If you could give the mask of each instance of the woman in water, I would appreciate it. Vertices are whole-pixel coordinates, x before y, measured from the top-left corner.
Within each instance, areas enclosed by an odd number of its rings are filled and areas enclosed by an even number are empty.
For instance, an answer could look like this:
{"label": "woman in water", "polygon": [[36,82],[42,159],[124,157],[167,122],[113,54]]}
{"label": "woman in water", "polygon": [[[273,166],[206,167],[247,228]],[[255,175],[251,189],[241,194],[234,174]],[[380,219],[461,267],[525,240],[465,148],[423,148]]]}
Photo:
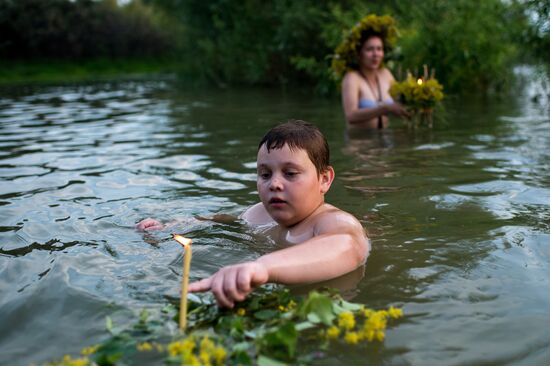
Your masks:
{"label": "woman in water", "polygon": [[357,65],[345,73],[342,83],[342,103],[348,128],[361,128],[380,129],[388,127],[388,115],[393,115],[401,117],[409,117],[409,114],[402,105],[393,101],[389,93],[390,84],[395,80],[391,72],[383,66],[384,54],[384,36],[380,33],[366,31],[362,36],[357,49]]}

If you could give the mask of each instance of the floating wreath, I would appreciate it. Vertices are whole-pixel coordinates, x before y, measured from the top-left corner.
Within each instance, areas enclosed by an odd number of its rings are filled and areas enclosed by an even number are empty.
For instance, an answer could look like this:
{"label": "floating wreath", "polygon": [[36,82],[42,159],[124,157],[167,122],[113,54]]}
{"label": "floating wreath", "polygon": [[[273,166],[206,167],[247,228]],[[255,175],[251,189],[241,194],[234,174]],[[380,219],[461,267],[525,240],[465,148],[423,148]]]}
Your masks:
{"label": "floating wreath", "polygon": [[[148,364],[181,365],[224,365],[229,364],[252,365],[279,365],[283,363],[309,364],[324,356],[322,351],[339,342],[359,346],[368,342],[383,341],[388,320],[402,317],[402,310],[391,307],[386,310],[373,311],[363,305],[345,301],[338,294],[328,291],[318,292],[314,291],[304,297],[293,296],[285,289],[256,290],[248,299],[233,310],[220,310],[215,304],[191,302],[187,330],[184,334],[176,329],[178,315],[175,306],[167,306],[159,316],[153,316],[142,310],[139,320],[133,327],[118,330],[109,318],[106,326],[112,336],[99,345],[84,348],[79,356],[66,355],[60,360],[47,363],[43,366],[118,366],[135,364],[137,360],[147,360]],[[173,329],[172,335],[166,329]]]}

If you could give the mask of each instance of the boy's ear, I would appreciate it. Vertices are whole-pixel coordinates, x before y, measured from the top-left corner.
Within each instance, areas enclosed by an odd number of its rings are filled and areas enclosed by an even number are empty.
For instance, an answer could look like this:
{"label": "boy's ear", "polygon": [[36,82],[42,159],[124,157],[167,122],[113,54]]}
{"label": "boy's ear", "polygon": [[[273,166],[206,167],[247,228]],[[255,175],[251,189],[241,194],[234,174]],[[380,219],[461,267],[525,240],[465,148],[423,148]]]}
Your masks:
{"label": "boy's ear", "polygon": [[335,176],[335,174],[334,170],[332,166],[330,166],[326,169],[320,174],[321,190],[321,194],[326,194],[330,188]]}

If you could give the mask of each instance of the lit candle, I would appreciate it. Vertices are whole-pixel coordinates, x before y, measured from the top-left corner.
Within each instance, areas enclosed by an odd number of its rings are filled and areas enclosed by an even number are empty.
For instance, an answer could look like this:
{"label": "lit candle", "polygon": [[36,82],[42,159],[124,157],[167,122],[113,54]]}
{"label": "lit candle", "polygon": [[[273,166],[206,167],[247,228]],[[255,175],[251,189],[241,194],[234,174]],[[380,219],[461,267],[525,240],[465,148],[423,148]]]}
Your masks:
{"label": "lit candle", "polygon": [[181,330],[185,330],[187,321],[187,294],[188,290],[189,276],[191,260],[192,252],[191,248],[192,240],[177,234],[173,234],[173,239],[182,245],[184,249],[184,259],[183,268],[182,283],[180,305],[180,312],[179,325]]}

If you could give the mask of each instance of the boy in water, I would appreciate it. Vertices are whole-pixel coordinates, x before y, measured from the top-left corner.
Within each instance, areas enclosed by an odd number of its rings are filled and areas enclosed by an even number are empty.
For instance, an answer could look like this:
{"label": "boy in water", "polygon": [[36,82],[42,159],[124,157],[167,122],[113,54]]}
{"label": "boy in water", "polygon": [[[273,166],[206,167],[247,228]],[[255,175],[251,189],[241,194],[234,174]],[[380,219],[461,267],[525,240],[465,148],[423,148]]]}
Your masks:
{"label": "boy in water", "polygon": [[[236,302],[242,301],[256,287],[269,282],[289,285],[317,282],[334,278],[352,271],[364,264],[369,252],[369,243],[363,228],[355,217],[323,201],[334,178],[334,170],[329,164],[329,148],[326,139],[316,127],[304,121],[290,121],[272,128],[259,143],[257,158],[257,187],[261,202],[249,208],[241,217],[251,225],[273,225],[274,239],[279,243],[288,244],[286,248],[264,255],[253,261],[224,267],[208,278],[189,284],[189,292],[212,291],[219,306],[232,308]],[[146,218],[136,226],[141,230],[161,229],[163,225],[155,220]]]}

